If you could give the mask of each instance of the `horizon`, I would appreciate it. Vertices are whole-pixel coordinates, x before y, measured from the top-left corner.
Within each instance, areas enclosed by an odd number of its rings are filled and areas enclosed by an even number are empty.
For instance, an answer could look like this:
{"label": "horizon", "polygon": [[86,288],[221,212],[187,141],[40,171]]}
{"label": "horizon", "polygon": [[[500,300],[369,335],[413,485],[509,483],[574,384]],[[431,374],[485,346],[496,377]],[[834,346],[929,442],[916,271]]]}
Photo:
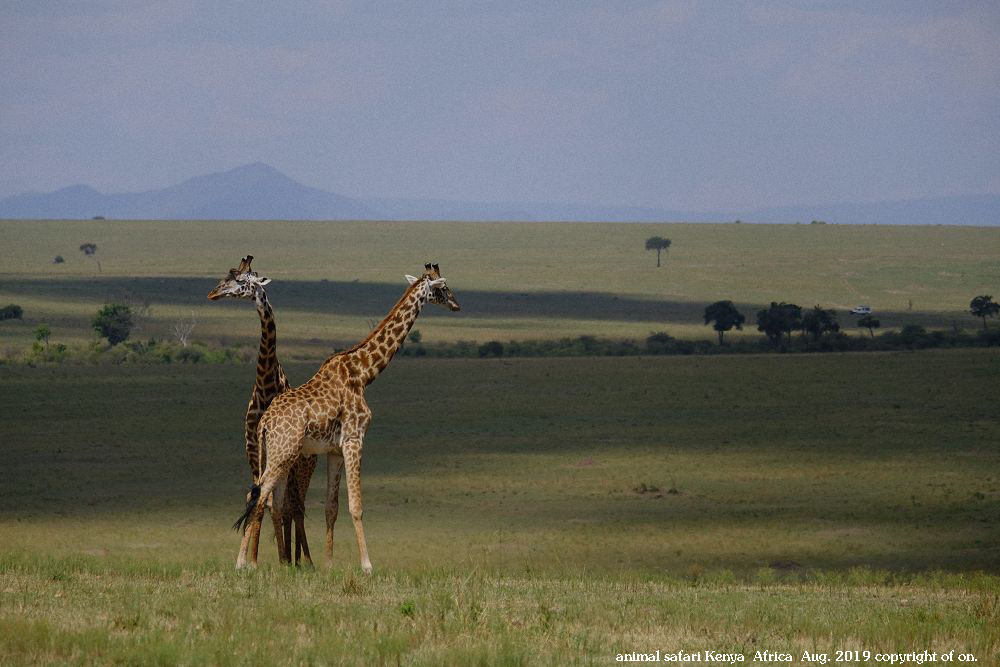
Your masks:
{"label": "horizon", "polygon": [[428,199],[456,202],[522,202],[700,211],[882,202],[1000,193],[1000,7],[966,2],[810,3],[635,2],[610,8],[598,2],[470,6],[455,2],[338,4],[315,9],[282,2],[249,13],[230,6],[199,7],[179,0],[167,2],[36,5],[17,1],[0,6],[0,52],[7,64],[0,76],[0,198],[85,184],[104,194],[158,190],[191,178],[261,161],[304,185],[354,198]]}
{"label": "horizon", "polygon": [[[282,171],[263,161],[254,161],[215,172],[194,174],[177,182],[168,184],[161,188],[151,188],[144,190],[132,190],[112,191],[102,190],[84,182],[70,184],[48,191],[33,190],[5,195],[1,199],[9,199],[14,197],[51,194],[77,188],[86,188],[102,196],[135,195],[158,191],[186,183],[202,177],[224,175],[254,167],[265,167],[273,171],[278,175],[310,188],[316,187],[298,181]],[[426,197],[396,197],[375,195],[360,197],[350,193],[329,191],[322,188],[314,188],[330,193],[358,200],[411,200],[438,201],[457,204],[468,203],[479,203],[493,205],[528,204],[543,206],[574,206],[602,208],[640,208],[659,209],[663,207],[645,207],[622,202],[610,202],[606,203],[571,201],[532,201],[447,199]],[[967,193],[956,195],[946,195],[935,197],[917,197],[906,199],[894,199],[847,201],[807,202],[803,201],[763,206],[757,209],[786,208],[817,206],[832,206],[862,204],[884,204],[970,197],[987,197],[998,196],[998,193]],[[691,211],[691,213],[709,214],[720,212],[712,210]],[[727,224],[734,221],[719,220],[720,223]],[[685,221],[667,221],[683,223]]]}

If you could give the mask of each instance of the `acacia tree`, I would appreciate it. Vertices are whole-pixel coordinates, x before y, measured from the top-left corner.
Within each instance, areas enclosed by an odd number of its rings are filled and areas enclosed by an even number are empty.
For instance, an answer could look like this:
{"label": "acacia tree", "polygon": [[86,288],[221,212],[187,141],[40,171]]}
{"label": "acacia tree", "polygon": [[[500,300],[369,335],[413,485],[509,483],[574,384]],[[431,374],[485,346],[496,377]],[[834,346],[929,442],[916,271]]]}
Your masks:
{"label": "acacia tree", "polygon": [[981,295],[972,299],[970,303],[970,313],[975,316],[983,318],[984,331],[987,327],[986,317],[995,317],[1000,311],[1000,304],[993,302],[991,295]]}
{"label": "acacia tree", "polygon": [[657,254],[657,267],[661,267],[660,255],[662,250],[668,250],[671,245],[671,240],[663,237],[655,236],[647,239],[645,243],[645,250],[656,250]]}
{"label": "acacia tree", "polygon": [[840,327],[836,320],[836,313],[833,309],[828,310],[824,310],[818,304],[811,310],[806,312],[802,318],[802,329],[804,333],[808,332],[817,340],[825,333],[839,331]]}
{"label": "acacia tree", "polygon": [[880,327],[880,321],[871,314],[865,314],[858,320],[857,325],[859,327],[863,327],[868,329],[872,339],[874,338],[873,329]]}
{"label": "acacia tree", "polygon": [[758,311],[757,316],[758,330],[764,333],[774,345],[778,345],[781,341],[782,336],[787,334],[789,343],[791,339],[791,331],[802,329],[802,314],[801,307],[795,304],[771,302],[769,308]]}
{"label": "acacia tree", "polygon": [[99,272],[101,272],[101,266],[100,261],[96,259],[97,244],[88,242],[80,245],[79,250],[84,253],[85,256],[93,259],[96,263]]}
{"label": "acacia tree", "polygon": [[93,328],[113,346],[127,339],[131,332],[133,325],[131,310],[128,306],[120,304],[107,304],[97,313],[92,323]]}
{"label": "acacia tree", "polygon": [[704,322],[707,326],[710,322],[714,322],[713,329],[718,333],[719,345],[723,344],[724,333],[735,327],[738,330],[742,330],[742,325],[745,320],[745,316],[739,312],[731,300],[722,300],[709,305],[704,309]]}

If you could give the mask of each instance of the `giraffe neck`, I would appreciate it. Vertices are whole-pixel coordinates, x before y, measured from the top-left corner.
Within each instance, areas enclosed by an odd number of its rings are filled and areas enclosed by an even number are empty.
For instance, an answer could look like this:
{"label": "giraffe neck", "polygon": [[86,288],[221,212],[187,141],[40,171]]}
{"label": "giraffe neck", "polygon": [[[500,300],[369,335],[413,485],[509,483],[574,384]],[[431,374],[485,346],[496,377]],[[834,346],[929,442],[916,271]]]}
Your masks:
{"label": "giraffe neck", "polygon": [[364,385],[370,384],[388,365],[397,351],[402,345],[428,297],[427,278],[422,278],[407,289],[401,298],[364,341],[345,353],[348,365]]}
{"label": "giraffe neck", "polygon": [[282,380],[284,376],[276,357],[276,327],[271,306],[264,291],[259,289],[255,297],[255,301],[261,324],[261,337],[257,360],[255,389],[261,396],[272,397],[282,388]]}

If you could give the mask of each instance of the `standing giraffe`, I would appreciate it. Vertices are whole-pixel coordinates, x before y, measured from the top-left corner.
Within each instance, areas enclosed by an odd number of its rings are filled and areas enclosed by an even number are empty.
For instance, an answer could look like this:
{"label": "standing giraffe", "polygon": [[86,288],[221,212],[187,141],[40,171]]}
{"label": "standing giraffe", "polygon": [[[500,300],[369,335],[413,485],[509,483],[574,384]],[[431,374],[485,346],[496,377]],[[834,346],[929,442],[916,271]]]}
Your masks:
{"label": "standing giraffe", "polygon": [[333,531],[338,511],[339,482],[343,468],[347,471],[349,508],[355,529],[362,567],[366,575],[372,572],[362,524],[361,477],[360,473],[362,442],[371,420],[371,412],[364,398],[365,388],[386,368],[401,345],[425,303],[434,303],[458,312],[460,307],[441,275],[437,264],[426,264],[422,277],[405,276],[410,284],[398,302],[365,339],[350,349],[329,357],[309,381],[276,397],[259,423],[258,440],[266,457],[265,468],[253,487],[244,513],[237,523],[243,527],[244,535],[237,560],[237,568],[247,566],[248,547],[259,534],[264,508],[261,500],[271,495],[280,502],[291,466],[302,456],[324,454],[328,455],[328,477],[326,507],[327,534],[325,551],[328,562],[332,560]]}
{"label": "standing giraffe", "polygon": [[[211,301],[226,297],[246,299],[255,301],[261,325],[261,337],[256,368],[256,376],[245,418],[245,439],[247,456],[253,480],[259,477],[261,466],[257,435],[258,422],[276,395],[288,390],[289,384],[276,355],[276,328],[272,309],[263,286],[271,282],[269,278],[262,278],[250,269],[253,256],[249,255],[241,260],[239,268],[232,269],[207,296]],[[304,503],[309,483],[316,465],[316,456],[309,456],[295,462],[289,475],[294,482],[287,493],[283,507],[271,507],[280,561],[291,561],[291,524],[295,522],[296,534],[295,563],[299,563],[301,554],[307,564],[312,564],[304,527]],[[252,546],[255,557],[258,550],[258,539]]]}

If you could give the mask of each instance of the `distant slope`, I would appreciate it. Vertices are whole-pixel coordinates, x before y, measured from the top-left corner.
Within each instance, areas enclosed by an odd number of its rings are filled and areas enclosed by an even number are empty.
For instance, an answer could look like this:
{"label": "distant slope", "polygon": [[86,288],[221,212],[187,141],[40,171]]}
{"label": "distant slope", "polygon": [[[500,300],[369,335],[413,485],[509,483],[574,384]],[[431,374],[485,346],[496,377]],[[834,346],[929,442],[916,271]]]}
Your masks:
{"label": "distant slope", "polygon": [[46,194],[31,193],[0,200],[0,218],[88,218],[99,215],[110,218],[137,219],[360,219],[377,217],[375,212],[358,200],[302,185],[267,165],[256,163],[224,172],[195,177],[175,186],[140,193],[102,194],[87,186],[75,186]]}
{"label": "distant slope", "polygon": [[265,164],[255,163],[224,172],[195,177],[175,186],[139,193],[103,194],[86,185],[76,185],[49,193],[30,193],[0,199],[0,219],[75,219],[99,216],[122,219],[225,219],[278,220],[316,219],[486,221],[693,222],[733,222],[791,223],[821,220],[836,224],[882,224],[1000,226],[1000,195],[971,195],[886,202],[785,206],[742,211],[688,211],[644,207],[562,203],[454,201],[434,199],[379,198],[357,199],[303,185]]}

